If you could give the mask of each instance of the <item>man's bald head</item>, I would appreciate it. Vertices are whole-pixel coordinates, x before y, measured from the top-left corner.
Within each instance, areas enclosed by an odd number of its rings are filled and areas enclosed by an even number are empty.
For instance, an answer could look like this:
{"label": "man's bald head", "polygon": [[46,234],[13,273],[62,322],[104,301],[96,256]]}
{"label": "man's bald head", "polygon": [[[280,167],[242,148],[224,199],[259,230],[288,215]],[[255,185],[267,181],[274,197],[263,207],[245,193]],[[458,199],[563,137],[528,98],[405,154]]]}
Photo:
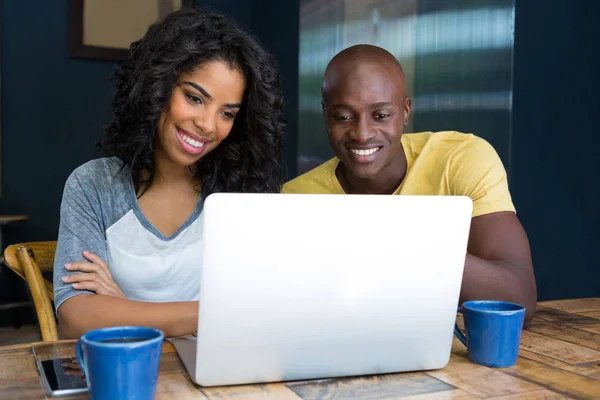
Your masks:
{"label": "man's bald head", "polygon": [[404,97],[406,94],[406,85],[404,72],[401,65],[398,61],[391,53],[384,49],[376,46],[364,44],[360,44],[345,49],[338,53],[329,63],[326,69],[322,85],[322,91],[323,101],[327,100],[330,91],[349,81],[362,81],[366,78],[371,77],[375,74],[380,78],[386,79],[388,83],[395,86]]}
{"label": "man's bald head", "polygon": [[404,126],[408,124],[411,102],[406,93],[405,77],[401,66],[394,56],[384,49],[370,45],[357,45],[344,50],[335,56],[328,65],[322,84],[323,114],[329,141],[341,164],[336,169],[336,175],[342,186],[356,192],[369,192],[366,188],[356,189],[367,182],[378,193],[384,193],[389,189],[390,181],[394,188],[406,167],[406,159],[401,141]]}

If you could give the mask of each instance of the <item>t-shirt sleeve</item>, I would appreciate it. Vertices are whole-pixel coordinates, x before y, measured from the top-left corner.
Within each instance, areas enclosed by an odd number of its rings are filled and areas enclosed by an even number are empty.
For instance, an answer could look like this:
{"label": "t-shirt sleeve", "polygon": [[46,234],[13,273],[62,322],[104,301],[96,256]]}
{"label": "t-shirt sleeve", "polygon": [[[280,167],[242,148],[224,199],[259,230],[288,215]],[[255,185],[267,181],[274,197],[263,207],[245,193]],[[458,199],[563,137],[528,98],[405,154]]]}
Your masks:
{"label": "t-shirt sleeve", "polygon": [[71,174],[65,185],[60,210],[60,221],[57,248],[55,256],[53,279],[55,308],[57,312],[63,302],[70,298],[79,294],[88,293],[93,294],[93,292],[74,289],[71,284],[66,284],[62,281],[62,277],[76,272],[66,271],[65,264],[72,262],[87,261],[81,253],[85,250],[94,253],[106,261],[107,252],[104,225],[102,221],[102,214],[100,200],[101,195],[94,184],[94,174],[88,169],[80,167]]}
{"label": "t-shirt sleeve", "polygon": [[473,202],[473,217],[497,212],[506,211],[516,212],[509,190],[506,171],[500,157],[492,146],[484,139],[475,136],[467,142],[451,156],[448,166],[448,178],[451,194],[456,195],[462,195],[470,197]]}

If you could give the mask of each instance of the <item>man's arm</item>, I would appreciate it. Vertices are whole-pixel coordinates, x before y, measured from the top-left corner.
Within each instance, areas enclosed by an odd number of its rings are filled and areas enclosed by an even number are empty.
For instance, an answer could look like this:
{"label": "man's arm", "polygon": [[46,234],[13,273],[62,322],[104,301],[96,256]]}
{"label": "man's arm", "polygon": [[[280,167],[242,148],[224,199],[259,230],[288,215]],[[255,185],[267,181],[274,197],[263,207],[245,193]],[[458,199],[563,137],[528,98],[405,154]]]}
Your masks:
{"label": "man's arm", "polygon": [[479,300],[486,299],[508,301],[518,303],[526,307],[525,328],[529,325],[535,312],[537,297],[537,292],[528,239],[524,230],[515,213],[511,212],[497,212],[476,217],[472,219],[468,247],[468,254],[466,260],[459,303],[470,300]]}
{"label": "man's arm", "polygon": [[166,337],[181,336],[196,333],[198,321],[198,302],[194,301],[187,302],[153,303],[128,300],[116,297],[92,294],[80,294],[67,299],[58,309],[58,316],[61,335],[65,338],[77,338],[90,330],[106,327],[123,325],[148,326],[162,330]]}

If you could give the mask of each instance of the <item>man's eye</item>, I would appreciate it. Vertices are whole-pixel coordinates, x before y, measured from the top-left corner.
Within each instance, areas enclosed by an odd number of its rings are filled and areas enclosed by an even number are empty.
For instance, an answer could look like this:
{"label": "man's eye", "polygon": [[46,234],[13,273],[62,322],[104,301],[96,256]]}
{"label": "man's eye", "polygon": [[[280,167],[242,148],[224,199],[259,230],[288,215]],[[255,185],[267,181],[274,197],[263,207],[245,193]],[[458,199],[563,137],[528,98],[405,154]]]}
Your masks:
{"label": "man's eye", "polygon": [[337,120],[342,121],[347,121],[351,119],[351,117],[350,116],[342,115],[344,116],[339,116],[335,117]]}
{"label": "man's eye", "polygon": [[383,119],[387,118],[391,116],[391,114],[390,114],[378,113],[380,114],[376,114],[376,119]]}

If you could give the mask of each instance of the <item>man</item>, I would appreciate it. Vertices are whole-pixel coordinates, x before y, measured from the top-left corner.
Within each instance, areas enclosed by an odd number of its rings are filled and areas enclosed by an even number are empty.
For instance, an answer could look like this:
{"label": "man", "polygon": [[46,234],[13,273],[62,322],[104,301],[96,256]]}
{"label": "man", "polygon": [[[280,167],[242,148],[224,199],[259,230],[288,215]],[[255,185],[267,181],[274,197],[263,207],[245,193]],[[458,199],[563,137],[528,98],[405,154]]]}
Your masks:
{"label": "man", "polygon": [[527,307],[525,327],[529,324],[535,311],[537,292],[528,239],[517,217],[508,188],[506,172],[496,152],[488,142],[473,135],[456,132],[431,132],[403,135],[403,128],[408,122],[412,102],[406,93],[405,77],[401,66],[394,56],[385,50],[371,45],[357,45],[344,50],[334,57],[327,67],[322,85],[322,105],[329,141],[337,157],[285,184],[282,193],[446,195],[466,195],[474,202],[469,242],[459,303],[469,300],[488,299],[511,301]]}

